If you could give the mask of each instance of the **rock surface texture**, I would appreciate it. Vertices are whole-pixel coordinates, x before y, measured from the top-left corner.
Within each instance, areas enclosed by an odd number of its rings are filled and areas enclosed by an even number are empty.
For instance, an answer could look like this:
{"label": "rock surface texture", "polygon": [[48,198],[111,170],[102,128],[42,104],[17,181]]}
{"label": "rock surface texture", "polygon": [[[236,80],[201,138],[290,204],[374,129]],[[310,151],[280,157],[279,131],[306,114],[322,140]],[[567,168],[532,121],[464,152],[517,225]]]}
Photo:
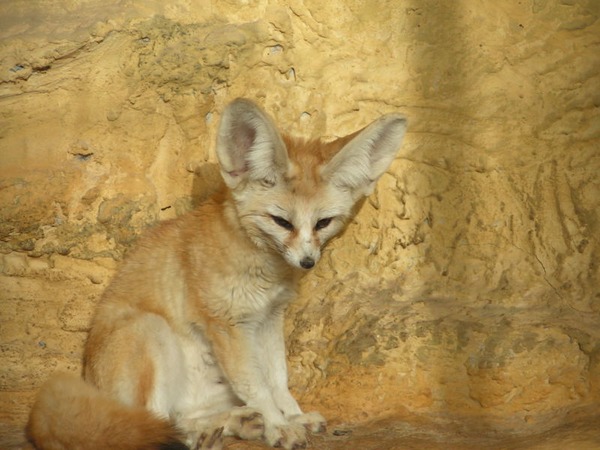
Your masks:
{"label": "rock surface texture", "polygon": [[[79,371],[89,316],[118,264],[143,229],[194,207],[218,182],[213,144],[222,106],[238,95],[254,99],[275,117],[283,131],[300,137],[341,136],[357,130],[381,114],[398,110],[411,118],[402,152],[343,236],[331,244],[319,266],[304,279],[298,300],[289,308],[287,324],[291,389],[306,409],[319,409],[332,423],[327,436],[314,438],[314,448],[409,449],[536,449],[600,449],[600,3],[596,1],[511,0],[500,2],[456,1],[273,0],[217,1],[102,0],[41,2],[5,0],[0,11],[0,448],[24,446],[22,430],[37,387],[55,370]],[[263,448],[231,441],[228,448]]]}

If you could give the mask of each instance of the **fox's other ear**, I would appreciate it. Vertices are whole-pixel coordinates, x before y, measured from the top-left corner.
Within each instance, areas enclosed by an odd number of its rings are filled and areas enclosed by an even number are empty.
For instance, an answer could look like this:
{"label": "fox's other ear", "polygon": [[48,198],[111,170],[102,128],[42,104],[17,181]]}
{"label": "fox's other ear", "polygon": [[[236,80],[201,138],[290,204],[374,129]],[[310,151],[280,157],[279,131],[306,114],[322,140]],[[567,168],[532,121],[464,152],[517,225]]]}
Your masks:
{"label": "fox's other ear", "polygon": [[339,186],[350,189],[358,195],[371,195],[376,182],[379,178],[389,167],[401,145],[407,126],[407,119],[401,114],[390,114],[383,116],[356,134],[331,160],[323,169],[322,176],[327,180]]}
{"label": "fox's other ear", "polygon": [[226,106],[221,119],[218,131],[216,150],[224,180],[228,187],[233,189],[239,185],[242,180],[250,180],[263,181],[269,184],[275,184],[277,177],[286,172],[288,165],[288,159],[286,147],[278,131],[270,117],[252,101],[245,99],[236,99]]}

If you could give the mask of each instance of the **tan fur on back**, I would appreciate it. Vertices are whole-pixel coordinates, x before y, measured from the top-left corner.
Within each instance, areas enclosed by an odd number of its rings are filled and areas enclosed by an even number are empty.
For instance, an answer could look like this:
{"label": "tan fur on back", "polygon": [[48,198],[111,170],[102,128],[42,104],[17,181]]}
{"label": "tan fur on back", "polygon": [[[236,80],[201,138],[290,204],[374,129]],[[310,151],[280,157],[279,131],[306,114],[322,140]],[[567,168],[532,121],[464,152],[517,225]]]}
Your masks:
{"label": "tan fur on back", "polygon": [[402,116],[385,116],[359,133],[327,144],[318,141],[304,142],[281,137],[270,117],[250,101],[239,99],[231,103],[223,112],[217,142],[217,151],[226,188],[181,217],[162,223],[143,235],[127,257],[97,307],[85,349],[84,381],[58,376],[43,387],[30,418],[29,435],[39,449],[184,449],[175,430],[176,425],[187,445],[204,450],[219,450],[222,436],[236,436],[243,439],[263,439],[268,444],[288,449],[303,448],[307,442],[306,431],[322,432],[326,420],[316,412],[304,413],[288,389],[282,314],[294,296],[298,278],[317,263],[327,242],[343,230],[358,200],[362,198],[391,162],[406,127]]}

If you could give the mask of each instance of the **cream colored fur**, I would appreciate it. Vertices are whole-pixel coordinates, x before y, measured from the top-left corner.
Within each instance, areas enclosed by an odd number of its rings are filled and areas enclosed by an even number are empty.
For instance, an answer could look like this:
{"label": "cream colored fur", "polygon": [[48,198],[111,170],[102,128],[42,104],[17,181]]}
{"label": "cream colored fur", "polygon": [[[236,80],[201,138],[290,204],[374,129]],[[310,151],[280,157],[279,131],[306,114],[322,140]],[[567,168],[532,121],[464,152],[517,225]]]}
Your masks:
{"label": "cream colored fur", "polygon": [[[307,445],[306,429],[316,433],[325,429],[325,420],[319,413],[304,413],[288,390],[282,316],[288,303],[294,298],[298,278],[319,261],[323,246],[344,228],[358,200],[369,194],[378,178],[386,171],[400,146],[407,123],[401,115],[386,115],[357,134],[326,144],[319,142],[302,143],[281,136],[270,117],[249,100],[238,99],[225,108],[220,125],[216,149],[226,189],[190,213],[156,227],[141,238],[106,291],[93,320],[86,348],[84,383],[74,380],[74,392],[61,397],[61,382],[52,382],[42,389],[31,416],[28,432],[38,449],[93,448],[76,419],[64,413],[83,403],[109,409],[98,417],[107,428],[112,418],[131,410],[139,412],[129,425],[133,428],[158,420],[164,428],[163,442],[158,436],[156,446],[135,447],[134,441],[129,448],[173,448],[174,424],[181,432],[180,439],[195,448],[219,449],[223,436],[232,435],[247,439],[263,439],[270,445],[293,450]],[[94,442],[102,442],[102,435],[94,437]],[[140,407],[150,413],[139,415]]]}

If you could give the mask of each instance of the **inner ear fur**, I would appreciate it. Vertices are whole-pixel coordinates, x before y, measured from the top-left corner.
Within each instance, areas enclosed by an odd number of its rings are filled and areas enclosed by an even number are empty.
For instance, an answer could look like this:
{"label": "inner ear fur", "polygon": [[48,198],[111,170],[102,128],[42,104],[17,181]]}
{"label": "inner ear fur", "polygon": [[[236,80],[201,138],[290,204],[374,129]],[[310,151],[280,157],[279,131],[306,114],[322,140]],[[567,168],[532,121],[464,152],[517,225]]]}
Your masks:
{"label": "inner ear fur", "polygon": [[326,164],[321,173],[324,179],[340,187],[349,189],[360,195],[369,195],[373,190],[376,182],[388,169],[402,143],[407,127],[407,120],[402,114],[389,114],[383,116],[363,129],[349,136],[340,139],[343,143],[341,150]]}
{"label": "inner ear fur", "polygon": [[216,150],[220,165],[223,178],[228,187],[234,190],[242,181],[251,180],[263,182],[267,184],[274,184],[279,176],[285,174],[288,166],[288,157],[286,148],[281,136],[270,116],[252,101],[245,99],[237,99],[228,104],[223,113],[218,130]]}

